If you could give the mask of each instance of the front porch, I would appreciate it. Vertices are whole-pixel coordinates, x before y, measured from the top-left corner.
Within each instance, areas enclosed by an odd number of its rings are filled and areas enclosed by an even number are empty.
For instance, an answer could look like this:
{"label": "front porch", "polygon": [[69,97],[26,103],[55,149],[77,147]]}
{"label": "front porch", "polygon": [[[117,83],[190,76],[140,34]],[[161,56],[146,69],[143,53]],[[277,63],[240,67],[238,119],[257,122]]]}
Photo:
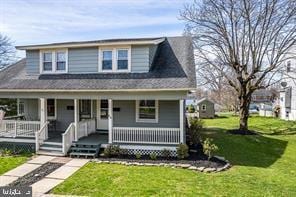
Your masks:
{"label": "front porch", "polygon": [[[107,144],[119,144],[123,147],[131,148],[150,147],[154,148],[156,147],[175,146],[184,142],[184,100],[157,100],[150,108],[145,106],[141,110],[137,100],[89,99],[55,99],[48,104],[49,99],[42,98],[40,99],[20,99],[19,102],[23,105],[23,111],[19,110],[24,120],[2,120],[0,127],[0,141],[19,142],[30,142],[35,144],[37,153],[53,152],[54,153],[60,152],[61,155],[66,155],[69,151],[73,143],[96,143],[106,148]],[[155,122],[148,119],[154,114]],[[142,113],[140,118],[137,114]]]}

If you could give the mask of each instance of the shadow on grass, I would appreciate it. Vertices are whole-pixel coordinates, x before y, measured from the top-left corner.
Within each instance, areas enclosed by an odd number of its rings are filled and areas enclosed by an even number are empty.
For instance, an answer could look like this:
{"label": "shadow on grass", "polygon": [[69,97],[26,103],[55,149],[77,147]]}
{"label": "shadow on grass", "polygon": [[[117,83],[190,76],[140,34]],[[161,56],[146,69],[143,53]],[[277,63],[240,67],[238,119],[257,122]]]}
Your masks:
{"label": "shadow on grass", "polygon": [[203,130],[202,135],[202,139],[209,138],[213,138],[215,144],[219,147],[219,151],[216,154],[224,157],[229,160],[232,165],[248,166],[259,167],[268,167],[275,163],[283,154],[285,150],[287,145],[287,141],[285,141],[270,137],[261,135],[249,135],[245,136],[228,134],[225,130],[217,128],[209,128]]}

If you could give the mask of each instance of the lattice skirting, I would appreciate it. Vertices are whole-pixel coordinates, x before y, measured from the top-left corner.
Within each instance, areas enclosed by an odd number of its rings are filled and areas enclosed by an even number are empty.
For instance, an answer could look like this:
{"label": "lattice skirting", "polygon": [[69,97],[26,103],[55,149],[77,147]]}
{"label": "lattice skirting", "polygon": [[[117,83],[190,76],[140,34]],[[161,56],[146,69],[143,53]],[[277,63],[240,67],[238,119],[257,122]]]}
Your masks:
{"label": "lattice skirting", "polygon": [[[139,149],[126,149],[127,153],[128,154],[133,155],[138,154],[145,155],[149,155],[153,153],[154,153],[158,156],[162,156],[162,150],[155,150]],[[177,154],[176,150],[170,150],[166,149],[169,151],[170,151],[170,156],[172,157],[176,157],[177,155]]]}
{"label": "lattice skirting", "polygon": [[35,144],[31,143],[26,143],[10,142],[0,142],[0,150],[8,149],[9,150],[15,153],[28,152],[35,152]]}

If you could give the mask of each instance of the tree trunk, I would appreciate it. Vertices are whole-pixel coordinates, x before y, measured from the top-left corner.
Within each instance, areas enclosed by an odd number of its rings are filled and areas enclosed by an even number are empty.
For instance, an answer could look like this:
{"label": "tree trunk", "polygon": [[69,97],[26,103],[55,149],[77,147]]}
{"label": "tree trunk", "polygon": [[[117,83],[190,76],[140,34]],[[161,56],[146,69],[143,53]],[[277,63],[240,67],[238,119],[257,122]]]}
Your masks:
{"label": "tree trunk", "polygon": [[240,97],[240,105],[239,114],[240,120],[239,125],[239,129],[241,132],[246,134],[248,131],[248,124],[249,112],[249,108],[251,100],[251,96],[247,96],[245,95]]}

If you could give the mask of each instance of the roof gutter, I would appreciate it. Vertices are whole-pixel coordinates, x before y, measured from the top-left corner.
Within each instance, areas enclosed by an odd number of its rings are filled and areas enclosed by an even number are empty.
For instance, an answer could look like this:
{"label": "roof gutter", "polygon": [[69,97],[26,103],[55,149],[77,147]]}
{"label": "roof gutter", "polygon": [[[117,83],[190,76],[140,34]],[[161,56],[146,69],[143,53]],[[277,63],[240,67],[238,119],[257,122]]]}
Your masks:
{"label": "roof gutter", "polygon": [[44,49],[63,48],[67,48],[84,47],[103,46],[122,45],[145,45],[147,44],[156,45],[164,41],[165,39],[166,38],[161,38],[161,39],[137,41],[121,41],[101,42],[80,42],[74,43],[76,42],[70,43],[60,43],[48,44],[36,45],[32,45],[16,46],[16,49],[21,50],[27,50]]}
{"label": "roof gutter", "polygon": [[0,93],[3,92],[151,92],[170,91],[188,91],[196,89],[194,88],[177,88],[175,89],[121,89],[115,90],[105,89],[107,90],[101,89],[96,89],[98,90],[90,89],[81,89],[77,90],[73,89],[35,89],[0,89]]}

